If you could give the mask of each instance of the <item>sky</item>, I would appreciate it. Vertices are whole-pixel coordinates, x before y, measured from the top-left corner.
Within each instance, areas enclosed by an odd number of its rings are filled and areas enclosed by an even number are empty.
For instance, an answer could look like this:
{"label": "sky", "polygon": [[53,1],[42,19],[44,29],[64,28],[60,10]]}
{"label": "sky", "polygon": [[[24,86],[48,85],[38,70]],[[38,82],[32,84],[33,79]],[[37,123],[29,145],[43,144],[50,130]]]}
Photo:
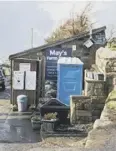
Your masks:
{"label": "sky", "polygon": [[[44,40],[56,27],[64,22],[67,18],[71,17],[71,10],[74,9],[74,12],[80,12],[85,6],[87,2],[81,1],[75,1],[71,2],[69,1],[10,1],[0,1],[0,59],[2,60],[6,59],[9,55],[15,53],[28,49],[32,47],[31,43],[32,27],[33,29],[33,46],[36,47],[41,45],[45,42]],[[92,9],[91,16],[90,16],[93,22],[96,22],[95,27],[98,27],[106,25],[107,27],[107,34],[111,27],[116,25],[116,18],[114,14],[116,14],[116,2],[114,1],[105,2],[107,1],[100,1],[98,2],[93,2],[92,5],[93,5]]]}

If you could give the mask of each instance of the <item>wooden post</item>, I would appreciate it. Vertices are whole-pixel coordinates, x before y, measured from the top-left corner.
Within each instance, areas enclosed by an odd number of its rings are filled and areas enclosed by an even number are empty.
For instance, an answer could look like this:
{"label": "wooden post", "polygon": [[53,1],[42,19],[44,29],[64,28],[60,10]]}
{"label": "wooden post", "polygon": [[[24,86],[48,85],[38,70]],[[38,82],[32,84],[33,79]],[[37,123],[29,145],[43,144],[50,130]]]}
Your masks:
{"label": "wooden post", "polygon": [[39,94],[38,95],[40,99],[41,89],[41,79],[42,73],[41,75],[42,71],[41,66],[42,60],[40,58],[39,63],[39,84],[38,82],[39,86],[38,88],[40,89],[38,90]]}

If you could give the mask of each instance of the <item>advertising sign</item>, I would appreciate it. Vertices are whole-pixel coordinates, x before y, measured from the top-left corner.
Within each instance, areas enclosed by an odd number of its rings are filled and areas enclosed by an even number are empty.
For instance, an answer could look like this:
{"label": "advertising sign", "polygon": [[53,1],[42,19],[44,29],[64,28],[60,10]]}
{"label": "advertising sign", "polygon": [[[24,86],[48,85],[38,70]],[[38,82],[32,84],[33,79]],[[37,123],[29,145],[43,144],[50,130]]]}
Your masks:
{"label": "advertising sign", "polygon": [[45,52],[46,61],[45,74],[45,79],[48,80],[56,81],[57,79],[57,62],[60,56],[61,57],[71,57],[72,55],[72,49],[70,48],[64,48],[66,49],[58,48],[49,48],[51,49],[47,49]]}

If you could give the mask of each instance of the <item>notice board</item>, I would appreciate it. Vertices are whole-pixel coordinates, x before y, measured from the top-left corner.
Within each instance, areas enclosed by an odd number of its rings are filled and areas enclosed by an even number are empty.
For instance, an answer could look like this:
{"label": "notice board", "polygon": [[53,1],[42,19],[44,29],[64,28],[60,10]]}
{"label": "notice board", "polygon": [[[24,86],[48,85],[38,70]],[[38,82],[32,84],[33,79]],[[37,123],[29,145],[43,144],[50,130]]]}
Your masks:
{"label": "notice board", "polygon": [[20,71],[14,71],[13,78],[13,89],[19,90],[23,90],[24,88],[24,72]]}
{"label": "notice board", "polygon": [[50,48],[46,50],[45,53],[46,60],[45,73],[45,80],[47,80],[56,81],[57,79],[57,62],[60,56],[61,57],[71,57],[72,55],[72,48],[64,48],[66,49],[58,48]]}
{"label": "notice board", "polygon": [[36,71],[26,71],[25,82],[25,89],[28,90],[36,90]]}

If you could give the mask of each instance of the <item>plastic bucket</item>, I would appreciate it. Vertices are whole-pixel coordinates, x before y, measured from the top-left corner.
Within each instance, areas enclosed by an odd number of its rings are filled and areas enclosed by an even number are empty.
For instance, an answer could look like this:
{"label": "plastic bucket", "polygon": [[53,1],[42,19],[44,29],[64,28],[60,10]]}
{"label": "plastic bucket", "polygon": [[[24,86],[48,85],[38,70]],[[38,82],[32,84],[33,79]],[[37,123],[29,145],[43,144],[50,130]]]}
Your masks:
{"label": "plastic bucket", "polygon": [[25,95],[20,95],[17,97],[18,111],[21,112],[25,112],[27,109],[27,96]]}

